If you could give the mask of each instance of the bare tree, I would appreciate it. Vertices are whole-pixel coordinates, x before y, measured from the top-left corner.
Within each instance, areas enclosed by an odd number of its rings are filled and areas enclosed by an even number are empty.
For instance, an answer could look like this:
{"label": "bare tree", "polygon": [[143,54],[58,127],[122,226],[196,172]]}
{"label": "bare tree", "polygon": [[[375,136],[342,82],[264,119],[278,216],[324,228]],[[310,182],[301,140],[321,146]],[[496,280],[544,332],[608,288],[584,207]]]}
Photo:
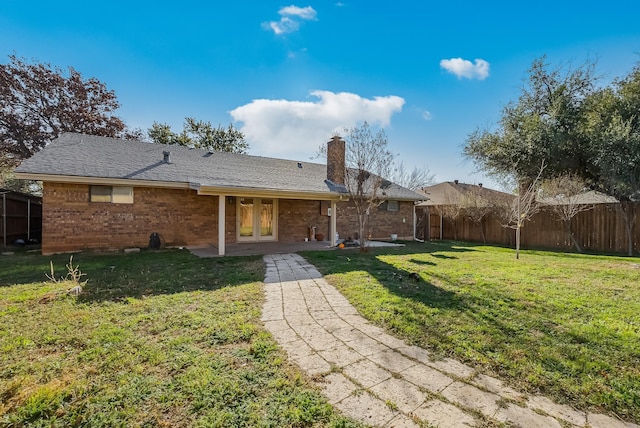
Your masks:
{"label": "bare tree", "polygon": [[545,205],[548,206],[556,218],[561,221],[573,244],[577,252],[581,253],[582,249],[576,239],[572,230],[572,223],[573,219],[578,213],[592,209],[594,205],[581,202],[580,195],[584,193],[586,189],[586,185],[583,179],[575,175],[567,174],[544,180],[541,185],[541,196],[544,198],[540,201]]}
{"label": "bare tree", "polygon": [[484,220],[489,214],[495,210],[495,202],[490,201],[489,199],[475,192],[469,192],[461,196],[460,200],[460,204],[462,211],[462,215],[478,226],[480,230],[482,238],[484,244],[486,244],[486,237],[484,229]]}
{"label": "bare tree", "polygon": [[433,184],[436,175],[433,173],[425,166],[421,168],[415,167],[410,171],[406,170],[403,160],[396,165],[392,180],[394,183],[411,190],[415,191],[427,186]]}
{"label": "bare tree", "polygon": [[361,251],[366,251],[366,232],[369,213],[383,202],[382,195],[382,189],[390,184],[384,177],[390,177],[394,156],[388,149],[388,141],[384,130],[380,129],[374,133],[365,121],[361,126],[357,126],[350,129],[345,129],[346,154],[345,158],[347,166],[346,171],[345,184],[357,216]]}
{"label": "bare tree", "polygon": [[541,177],[545,168],[544,161],[540,167],[538,174],[535,178],[528,183],[521,183],[518,189],[518,196],[509,204],[503,205],[501,212],[502,216],[502,226],[511,228],[515,230],[516,240],[516,259],[519,259],[520,252],[521,230],[525,223],[530,220],[540,209],[540,204],[538,203],[537,196],[539,190]]}
{"label": "bare tree", "polygon": [[435,206],[435,209],[441,217],[445,219],[450,221],[453,225],[454,235],[454,240],[458,240],[457,233],[457,220],[461,215],[462,211],[462,207],[460,203],[460,195],[456,193],[452,192],[447,192],[445,195],[445,203],[441,205]]}

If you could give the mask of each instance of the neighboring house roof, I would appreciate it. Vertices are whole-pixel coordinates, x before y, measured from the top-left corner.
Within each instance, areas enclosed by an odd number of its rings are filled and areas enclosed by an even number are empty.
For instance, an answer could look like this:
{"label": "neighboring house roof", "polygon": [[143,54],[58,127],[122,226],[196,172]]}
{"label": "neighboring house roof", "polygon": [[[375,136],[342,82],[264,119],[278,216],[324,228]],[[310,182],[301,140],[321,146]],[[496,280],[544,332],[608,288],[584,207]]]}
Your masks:
{"label": "neighboring house roof", "polygon": [[592,190],[577,195],[551,198],[543,198],[539,199],[540,203],[548,205],[567,205],[571,204],[576,205],[587,205],[609,203],[618,203],[617,199],[611,196]]}
{"label": "neighboring house roof", "polygon": [[469,184],[453,181],[455,182],[443,182],[435,185],[422,188],[422,192],[429,199],[418,204],[420,206],[430,206],[455,205],[459,203],[466,197],[470,195],[476,195],[483,198],[492,204],[504,202],[510,202],[515,196],[511,194],[494,190],[478,185]]}
{"label": "neighboring house roof", "polygon": [[[335,185],[326,179],[326,165],[313,163],[221,152],[211,152],[179,146],[171,146],[80,134],[65,133],[15,169],[19,177],[45,181],[55,181],[99,184],[106,183],[147,186],[192,188],[203,194],[225,193],[240,195],[273,193],[274,197],[285,193],[297,197],[325,197],[334,199],[346,193],[345,186]],[[393,184],[387,191],[388,198],[403,200],[420,200],[423,196]],[[164,161],[163,151],[170,151],[169,163]]]}

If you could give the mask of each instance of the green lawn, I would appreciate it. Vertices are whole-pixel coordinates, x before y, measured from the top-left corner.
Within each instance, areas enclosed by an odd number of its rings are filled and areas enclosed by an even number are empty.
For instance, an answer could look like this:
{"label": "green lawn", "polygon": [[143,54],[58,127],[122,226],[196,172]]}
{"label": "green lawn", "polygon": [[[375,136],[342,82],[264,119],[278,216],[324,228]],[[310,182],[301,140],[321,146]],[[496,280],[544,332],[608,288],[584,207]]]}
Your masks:
{"label": "green lawn", "polygon": [[518,261],[510,249],[443,242],[422,244],[412,243],[401,249],[379,249],[363,254],[356,250],[304,253],[305,257],[326,275],[329,282],[337,286],[366,318],[413,343],[431,350],[438,356],[451,356],[474,366],[483,373],[497,375],[521,391],[545,394],[559,402],[573,405],[580,409],[613,413],[629,421],[640,422],[640,259],[633,258],[567,254],[538,251],[524,251]]}
{"label": "green lawn", "polygon": [[271,426],[351,426],[355,424],[336,415],[332,408],[298,371],[287,363],[284,355],[259,321],[264,267],[260,257],[212,259],[198,259],[187,252],[178,250],[124,255],[98,255],[80,254],[73,257],[88,280],[82,295],[74,296],[64,293],[75,284],[67,282],[44,282],[52,259],[59,276],[64,274],[68,256],[45,257],[25,254],[0,257],[0,426],[109,426]]}

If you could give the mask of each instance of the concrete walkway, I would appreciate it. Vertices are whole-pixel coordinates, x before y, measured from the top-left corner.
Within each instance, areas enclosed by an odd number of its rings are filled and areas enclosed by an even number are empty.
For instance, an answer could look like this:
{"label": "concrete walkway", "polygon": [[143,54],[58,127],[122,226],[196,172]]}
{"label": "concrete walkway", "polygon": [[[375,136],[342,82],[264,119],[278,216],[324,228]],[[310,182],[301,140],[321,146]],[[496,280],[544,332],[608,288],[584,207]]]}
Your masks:
{"label": "concrete walkway", "polygon": [[421,422],[436,427],[475,427],[498,421],[511,426],[528,427],[560,428],[573,426],[597,428],[622,428],[639,427],[605,415],[580,412],[566,406],[556,404],[544,397],[525,395],[507,387],[497,379],[480,374],[470,367],[450,359],[436,361],[422,348],[411,346],[367,322],[333,286],[329,285],[318,271],[298,254],[264,255],[266,266],[265,290],[266,298],[263,310],[262,320],[292,361],[308,374],[320,388],[330,403],[347,416],[370,425],[380,427],[418,427]]}

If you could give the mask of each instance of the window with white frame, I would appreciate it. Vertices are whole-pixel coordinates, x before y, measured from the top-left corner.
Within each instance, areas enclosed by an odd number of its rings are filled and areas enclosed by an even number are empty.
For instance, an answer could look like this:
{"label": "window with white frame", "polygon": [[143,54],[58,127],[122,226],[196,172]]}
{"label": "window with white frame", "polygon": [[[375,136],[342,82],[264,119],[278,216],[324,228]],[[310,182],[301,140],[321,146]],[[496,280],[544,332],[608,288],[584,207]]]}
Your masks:
{"label": "window with white frame", "polygon": [[133,187],[127,186],[112,186],[92,185],[90,188],[90,202],[116,203],[119,204],[133,204]]}

